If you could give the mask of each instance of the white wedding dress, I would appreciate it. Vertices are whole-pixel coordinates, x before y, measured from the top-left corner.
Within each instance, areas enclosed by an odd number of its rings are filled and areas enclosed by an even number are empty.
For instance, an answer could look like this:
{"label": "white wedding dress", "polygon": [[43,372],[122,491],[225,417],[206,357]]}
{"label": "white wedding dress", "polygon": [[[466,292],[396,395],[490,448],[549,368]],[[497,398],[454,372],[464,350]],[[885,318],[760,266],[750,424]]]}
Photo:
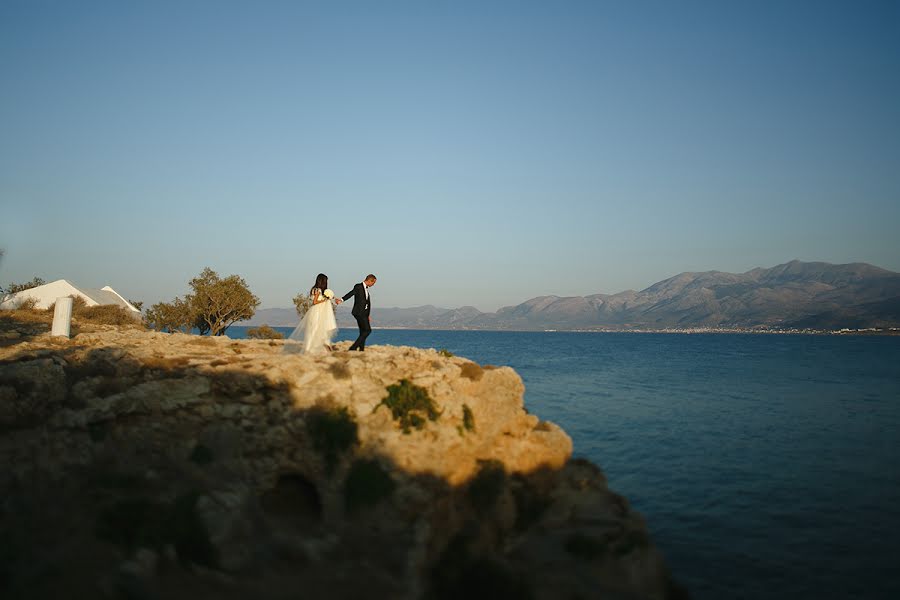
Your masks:
{"label": "white wedding dress", "polygon": [[290,342],[299,343],[302,353],[307,354],[325,352],[337,333],[337,325],[333,305],[329,299],[311,306],[301,321],[289,338],[289,346]]}

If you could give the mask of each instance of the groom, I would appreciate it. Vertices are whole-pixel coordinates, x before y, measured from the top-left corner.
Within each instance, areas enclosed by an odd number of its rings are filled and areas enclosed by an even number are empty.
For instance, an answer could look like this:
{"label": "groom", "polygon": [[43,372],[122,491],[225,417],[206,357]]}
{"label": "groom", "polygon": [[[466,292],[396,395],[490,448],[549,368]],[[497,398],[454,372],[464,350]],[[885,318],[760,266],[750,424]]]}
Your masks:
{"label": "groom", "polygon": [[347,300],[352,296],[354,299],[354,305],[351,314],[355,317],[360,331],[359,336],[349,349],[352,350],[365,351],[365,340],[371,332],[370,319],[370,304],[369,289],[375,285],[377,278],[372,274],[368,274],[362,283],[356,284],[352,290],[343,296],[342,300],[338,300],[337,305]]}

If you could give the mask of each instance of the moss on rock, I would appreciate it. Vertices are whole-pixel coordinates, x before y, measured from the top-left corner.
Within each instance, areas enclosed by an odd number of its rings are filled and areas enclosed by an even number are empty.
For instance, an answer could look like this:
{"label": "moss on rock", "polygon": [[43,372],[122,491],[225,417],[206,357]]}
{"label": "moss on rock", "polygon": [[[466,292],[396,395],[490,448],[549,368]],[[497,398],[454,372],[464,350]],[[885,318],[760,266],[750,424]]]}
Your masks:
{"label": "moss on rock", "polygon": [[426,389],[411,383],[405,379],[386,388],[388,395],[375,407],[375,411],[383,405],[390,409],[394,420],[398,421],[402,428],[404,433],[410,433],[412,428],[420,430],[424,427],[426,420],[435,421],[440,417],[437,407]]}

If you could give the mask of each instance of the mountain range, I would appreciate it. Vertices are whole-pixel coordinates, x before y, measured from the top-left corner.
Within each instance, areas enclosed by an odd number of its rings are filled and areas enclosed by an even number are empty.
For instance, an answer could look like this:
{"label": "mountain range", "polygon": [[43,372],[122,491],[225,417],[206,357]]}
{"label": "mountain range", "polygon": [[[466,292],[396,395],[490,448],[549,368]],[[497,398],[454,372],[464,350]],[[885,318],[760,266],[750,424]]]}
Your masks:
{"label": "mountain range", "polygon": [[[716,271],[686,272],[654,284],[644,290],[570,297],[538,296],[515,306],[504,307],[493,313],[485,313],[471,306],[449,309],[429,305],[409,308],[374,308],[373,324],[378,327],[434,329],[563,330],[723,327],[772,327],[820,329],[900,327],[900,274],[864,263],[836,264],[795,260],[772,268],[757,268],[738,274]],[[259,309],[253,319],[240,325],[294,326],[297,322],[296,311],[292,309]],[[355,322],[347,311],[338,310],[339,326],[355,327]]]}

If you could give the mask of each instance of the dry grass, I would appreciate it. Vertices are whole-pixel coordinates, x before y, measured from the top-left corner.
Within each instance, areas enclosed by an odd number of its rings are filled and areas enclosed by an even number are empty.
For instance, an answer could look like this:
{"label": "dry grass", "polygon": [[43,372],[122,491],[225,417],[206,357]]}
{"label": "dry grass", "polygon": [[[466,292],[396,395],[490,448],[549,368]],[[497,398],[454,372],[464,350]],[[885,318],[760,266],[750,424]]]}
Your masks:
{"label": "dry grass", "polygon": [[0,321],[10,324],[19,323],[39,323],[52,324],[53,313],[39,309],[19,309],[5,310],[0,311]]}
{"label": "dry grass", "polygon": [[93,324],[113,325],[135,327],[142,327],[140,320],[133,316],[133,312],[123,307],[112,305],[97,305],[99,306],[85,307],[76,313],[79,320],[86,321]]}
{"label": "dry grass", "polygon": [[17,304],[17,308],[21,310],[36,310],[37,299],[32,297],[28,297],[23,299]]}
{"label": "dry grass", "polygon": [[[88,307],[82,298],[75,298],[73,304],[73,324],[84,325],[109,325],[132,328],[144,328],[141,322],[130,310],[114,305],[101,305]],[[7,325],[40,323],[48,325],[52,323],[55,309],[55,303],[46,309],[34,308],[34,301],[22,303],[17,309],[0,311],[0,320],[4,321]]]}
{"label": "dry grass", "polygon": [[[86,302],[82,297],[71,296],[73,300],[72,314],[77,316],[79,312],[88,307],[87,306]],[[55,302],[48,306],[46,310],[52,317],[55,311]]]}

